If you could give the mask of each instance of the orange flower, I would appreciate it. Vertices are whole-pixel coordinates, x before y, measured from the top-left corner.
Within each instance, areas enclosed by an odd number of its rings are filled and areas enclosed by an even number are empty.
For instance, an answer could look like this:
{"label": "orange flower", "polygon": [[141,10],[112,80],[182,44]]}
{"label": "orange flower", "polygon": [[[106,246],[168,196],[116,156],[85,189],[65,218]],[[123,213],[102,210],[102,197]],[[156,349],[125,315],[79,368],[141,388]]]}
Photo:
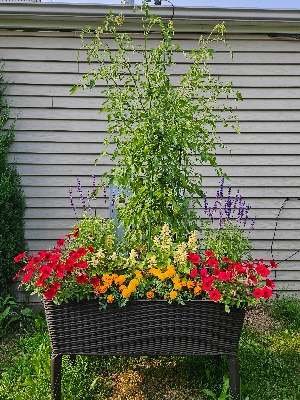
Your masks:
{"label": "orange flower", "polygon": [[152,291],[148,291],[146,294],[147,298],[151,299],[152,298],[154,297],[154,292]]}
{"label": "orange flower", "polygon": [[97,286],[93,289],[96,289],[94,290],[102,294],[106,293],[107,289],[107,286],[103,285],[104,286],[99,285]]}
{"label": "orange flower", "polygon": [[186,284],[187,288],[190,290],[194,288],[194,282],[190,281],[189,280]]}
{"label": "orange flower", "polygon": [[124,288],[122,291],[122,296],[127,299],[129,298],[132,292],[128,288]]}
{"label": "orange flower", "polygon": [[170,297],[171,299],[175,299],[177,297],[178,293],[178,292],[174,290],[170,292]]}
{"label": "orange flower", "polygon": [[125,275],[121,275],[119,276],[114,279],[116,284],[118,285],[122,285],[126,280],[126,276]]}
{"label": "orange flower", "polygon": [[102,277],[102,279],[104,283],[107,287],[110,287],[111,286],[113,281],[113,277],[110,275],[104,274]]}
{"label": "orange flower", "polygon": [[119,290],[121,292],[125,289],[126,289],[128,288],[124,285],[120,285]]}
{"label": "orange flower", "polygon": [[108,303],[112,303],[114,300],[114,296],[112,295],[108,295],[107,297],[107,301]]}
{"label": "orange flower", "polygon": [[195,295],[199,295],[202,291],[201,287],[197,286],[194,288],[194,293]]}
{"label": "orange flower", "polygon": [[142,275],[141,271],[137,270],[136,269],[135,274],[137,279],[142,279],[143,275]]}

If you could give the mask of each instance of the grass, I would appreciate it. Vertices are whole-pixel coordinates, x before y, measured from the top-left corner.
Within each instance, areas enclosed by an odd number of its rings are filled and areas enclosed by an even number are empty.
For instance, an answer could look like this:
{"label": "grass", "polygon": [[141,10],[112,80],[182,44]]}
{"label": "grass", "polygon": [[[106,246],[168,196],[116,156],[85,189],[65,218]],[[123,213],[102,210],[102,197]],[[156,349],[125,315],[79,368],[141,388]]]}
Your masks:
{"label": "grass", "polygon": [[[66,355],[63,359],[63,399],[70,400],[187,400],[230,399],[227,395],[220,396],[221,391],[227,392],[228,381],[226,377],[228,370],[226,357],[197,356],[193,357],[88,357],[78,356],[74,366]],[[257,328],[254,324],[244,326],[239,349],[239,355],[241,370],[242,400],[300,400],[300,299],[282,297],[271,304],[266,310],[267,318],[261,320]],[[51,348],[44,318],[39,316],[24,329],[24,324],[21,334],[19,327],[2,339],[0,346],[0,400],[50,400],[50,358]],[[270,328],[270,320],[274,322]]]}

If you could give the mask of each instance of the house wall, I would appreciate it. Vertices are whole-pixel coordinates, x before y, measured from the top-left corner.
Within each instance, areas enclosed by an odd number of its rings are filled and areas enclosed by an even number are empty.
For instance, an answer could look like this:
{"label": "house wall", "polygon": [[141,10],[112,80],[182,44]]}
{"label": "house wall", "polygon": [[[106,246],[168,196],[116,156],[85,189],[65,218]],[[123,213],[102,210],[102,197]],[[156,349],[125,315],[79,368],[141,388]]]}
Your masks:
{"label": "house wall", "polygon": [[[101,86],[92,90],[80,91],[71,96],[69,90],[87,69],[83,53],[80,62],[76,62],[78,50],[81,44],[79,33],[71,29],[56,28],[52,30],[28,27],[28,22],[19,22],[21,30],[10,24],[0,24],[0,57],[5,63],[4,69],[6,79],[12,83],[7,92],[11,101],[11,117],[18,117],[16,125],[16,140],[10,155],[10,161],[16,163],[21,174],[28,207],[26,214],[26,235],[30,251],[36,251],[54,246],[56,240],[63,236],[76,221],[69,199],[69,187],[73,186],[76,205],[80,205],[76,191],[76,174],[80,179],[85,191],[92,186],[92,173],[99,177],[112,166],[108,158],[102,158],[96,167],[93,163],[101,151],[107,127],[104,114],[97,114],[103,100],[100,94]],[[287,29],[282,22],[276,27],[276,20],[270,29],[262,24],[250,27],[241,23],[238,29],[229,21],[227,39],[233,51],[233,61],[224,46],[217,44],[212,67],[213,73],[233,82],[235,88],[241,92],[244,98],[237,111],[240,122],[241,136],[231,132],[221,131],[222,139],[231,151],[225,149],[219,152],[219,164],[229,176],[233,194],[239,188],[245,202],[252,205],[251,216],[258,216],[255,228],[250,234],[255,250],[254,255],[259,258],[271,259],[270,249],[279,210],[287,198],[279,218],[273,250],[275,260],[284,260],[300,249],[300,156],[300,46],[297,36],[270,37],[269,32],[286,33]],[[281,262],[276,274],[277,286],[291,294],[300,292],[300,252],[287,261]],[[187,49],[193,48],[200,33],[208,31],[211,23],[202,25],[200,20],[189,32],[189,26],[180,28],[176,41]],[[219,181],[210,167],[206,166],[200,168],[203,175],[203,187],[212,201]],[[97,214],[105,217],[109,215],[109,202],[101,191],[96,204]],[[176,78],[185,68],[184,61],[178,61],[172,72]],[[137,39],[141,37],[135,27]]]}

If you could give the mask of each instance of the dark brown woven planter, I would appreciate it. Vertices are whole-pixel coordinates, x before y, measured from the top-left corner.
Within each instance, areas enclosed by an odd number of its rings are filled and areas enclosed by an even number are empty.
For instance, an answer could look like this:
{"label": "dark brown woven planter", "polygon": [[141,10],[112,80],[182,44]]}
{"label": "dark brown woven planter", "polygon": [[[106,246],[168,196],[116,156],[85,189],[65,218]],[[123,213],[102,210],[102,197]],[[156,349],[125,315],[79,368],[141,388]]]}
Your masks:
{"label": "dark brown woven planter", "polygon": [[164,301],[143,300],[131,301],[124,307],[120,308],[116,304],[108,305],[106,310],[99,311],[99,305],[97,300],[86,300],[78,302],[65,303],[59,306],[50,301],[44,303],[47,321],[52,347],[52,383],[53,399],[61,400],[61,356],[65,354],[72,355],[164,355],[229,355],[229,373],[231,392],[235,399],[240,399],[239,379],[238,346],[244,319],[245,311],[234,307],[230,313],[226,313],[223,305],[208,301],[199,300],[187,302],[185,306],[174,304],[170,305]]}

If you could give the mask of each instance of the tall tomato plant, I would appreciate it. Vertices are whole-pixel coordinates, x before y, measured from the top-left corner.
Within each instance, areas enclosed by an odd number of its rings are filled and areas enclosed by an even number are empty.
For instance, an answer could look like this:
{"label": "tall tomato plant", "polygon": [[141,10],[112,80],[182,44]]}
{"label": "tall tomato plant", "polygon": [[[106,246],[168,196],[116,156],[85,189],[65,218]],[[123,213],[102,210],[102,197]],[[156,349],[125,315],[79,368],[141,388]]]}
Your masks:
{"label": "tall tomato plant", "polygon": [[[92,88],[98,83],[105,83],[106,87],[102,92],[106,97],[101,111],[107,112],[109,137],[105,141],[105,147],[101,155],[106,155],[109,143],[116,146],[111,158],[115,164],[109,173],[104,174],[107,183],[113,184],[131,194],[124,207],[119,209],[119,220],[124,226],[127,239],[131,245],[137,245],[144,241],[150,242],[152,235],[158,233],[164,223],[168,223],[179,239],[198,227],[199,222],[194,210],[203,195],[201,188],[202,174],[195,167],[199,165],[210,164],[219,176],[224,174],[216,160],[216,147],[224,147],[218,135],[220,123],[225,126],[231,125],[234,130],[239,131],[237,119],[228,103],[224,104],[224,98],[234,101],[241,100],[241,94],[233,89],[232,84],[210,74],[209,61],[215,52],[210,48],[211,42],[222,41],[230,49],[224,37],[225,28],[223,24],[217,25],[207,38],[200,37],[198,47],[188,52],[173,42],[174,36],[173,21],[165,24],[161,18],[152,14],[148,2],[146,0],[140,8],[143,31],[143,42],[139,43],[128,34],[119,32],[119,27],[125,22],[122,14],[116,15],[111,11],[101,26],[94,30],[88,27],[81,35],[88,62],[97,62],[97,68],[93,68],[85,74],[80,82],[71,89],[72,94],[80,88]],[[180,75],[177,83],[171,73],[171,68],[177,68],[174,58],[180,55],[185,59],[186,71]],[[157,47],[151,47],[149,43],[158,27],[163,38],[157,42]],[[112,50],[108,42],[104,41],[105,36],[110,37],[118,49]]]}

